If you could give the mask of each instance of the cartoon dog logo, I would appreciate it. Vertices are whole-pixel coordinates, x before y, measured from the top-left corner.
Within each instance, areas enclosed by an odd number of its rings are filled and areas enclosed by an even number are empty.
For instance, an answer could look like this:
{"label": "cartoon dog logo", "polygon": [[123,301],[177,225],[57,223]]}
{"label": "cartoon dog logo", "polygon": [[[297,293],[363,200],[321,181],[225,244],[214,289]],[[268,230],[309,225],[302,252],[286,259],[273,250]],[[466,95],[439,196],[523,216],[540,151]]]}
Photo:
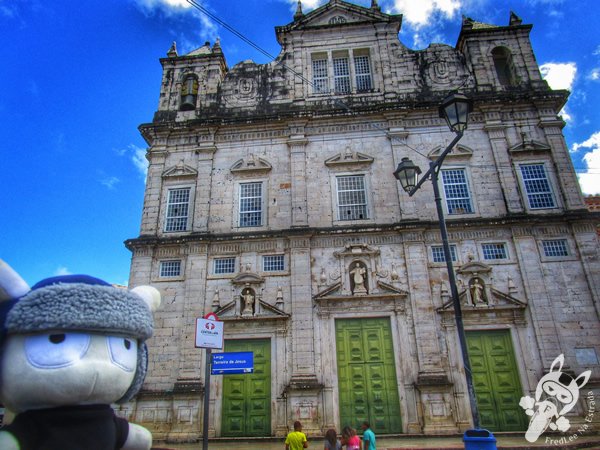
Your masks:
{"label": "cartoon dog logo", "polygon": [[548,427],[552,430],[567,431],[570,427],[569,421],[565,416],[575,405],[579,398],[579,391],[588,381],[591,375],[591,371],[585,371],[575,379],[566,373],[561,372],[564,362],[564,355],[560,354],[553,362],[549,373],[542,377],[538,383],[534,399],[528,396],[522,397],[519,404],[531,418],[525,437],[530,442],[534,443]]}

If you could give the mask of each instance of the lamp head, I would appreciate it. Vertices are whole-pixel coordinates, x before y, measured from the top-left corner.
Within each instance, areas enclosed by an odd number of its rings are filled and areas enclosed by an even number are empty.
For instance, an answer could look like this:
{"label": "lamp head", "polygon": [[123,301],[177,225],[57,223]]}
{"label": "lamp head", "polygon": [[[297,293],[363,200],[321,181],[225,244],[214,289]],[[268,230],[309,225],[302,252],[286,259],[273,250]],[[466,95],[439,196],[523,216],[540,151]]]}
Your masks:
{"label": "lamp head", "polygon": [[469,113],[473,110],[473,101],[461,93],[453,93],[446,97],[439,108],[439,113],[440,117],[444,118],[450,130],[456,133],[461,133],[465,131],[467,127],[468,117]]}
{"label": "lamp head", "polygon": [[402,187],[406,192],[410,192],[417,184],[419,174],[421,173],[421,169],[417,166],[407,157],[403,157],[401,161],[398,165],[396,170],[394,173],[395,178],[400,182]]}

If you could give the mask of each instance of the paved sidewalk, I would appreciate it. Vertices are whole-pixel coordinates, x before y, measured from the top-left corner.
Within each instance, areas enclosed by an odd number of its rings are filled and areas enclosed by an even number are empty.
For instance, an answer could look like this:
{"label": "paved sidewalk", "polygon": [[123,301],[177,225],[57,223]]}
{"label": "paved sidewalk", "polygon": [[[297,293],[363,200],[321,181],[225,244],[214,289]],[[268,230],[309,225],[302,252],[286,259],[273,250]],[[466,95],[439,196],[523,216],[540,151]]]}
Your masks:
{"label": "paved sidewalk", "polygon": [[[497,449],[508,450],[574,450],[587,449],[600,450],[600,435],[594,435],[580,436],[575,442],[569,443],[558,441],[562,436],[554,436],[542,437],[534,444],[527,442],[523,436],[511,434],[496,434],[497,444]],[[457,436],[435,437],[409,436],[381,437],[377,438],[377,450],[442,450],[465,449],[462,439],[462,435]],[[284,450],[284,439],[253,439],[241,438],[239,439],[210,439],[209,444],[209,450],[241,449],[252,450]],[[202,441],[192,444],[175,444],[156,442],[153,449],[186,450],[202,450]],[[323,446],[323,438],[309,437],[309,449],[321,450]],[[486,450],[490,443],[485,443]]]}

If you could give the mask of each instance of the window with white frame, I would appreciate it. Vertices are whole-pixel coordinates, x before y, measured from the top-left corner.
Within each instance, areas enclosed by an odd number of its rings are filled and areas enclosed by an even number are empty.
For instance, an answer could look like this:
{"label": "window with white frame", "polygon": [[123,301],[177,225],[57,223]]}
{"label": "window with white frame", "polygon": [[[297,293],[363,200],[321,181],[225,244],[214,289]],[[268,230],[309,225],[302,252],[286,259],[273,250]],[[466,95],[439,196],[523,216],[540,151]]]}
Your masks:
{"label": "window with white frame", "polygon": [[482,245],[483,256],[484,260],[503,260],[507,259],[507,251],[505,243],[487,243]]}
{"label": "window with white frame", "polygon": [[169,260],[167,261],[160,261],[159,270],[159,274],[160,278],[170,278],[177,277],[181,276],[181,260]]}
{"label": "window with white frame", "polygon": [[188,228],[188,221],[190,197],[191,188],[176,188],[174,189],[169,189],[168,193],[166,213],[165,232],[171,232],[186,231]]}
{"label": "window with white frame", "polygon": [[326,54],[321,54],[317,55],[313,55],[312,63],[313,79],[313,89],[314,93],[325,93],[329,92],[328,62]]}
{"label": "window with white frame", "polygon": [[236,257],[225,257],[223,258],[215,258],[213,264],[213,274],[231,274],[235,272],[235,267]]}
{"label": "window with white frame", "polygon": [[354,58],[354,62],[356,82],[356,90],[359,92],[363,92],[372,90],[372,80],[371,75],[370,60],[368,54],[359,55],[355,54]]}
{"label": "window with white frame", "polygon": [[368,219],[368,210],[366,188],[364,175],[345,175],[336,177],[337,187],[338,220],[361,220]]}
{"label": "window with white frame", "polygon": [[566,240],[562,239],[557,239],[555,240],[546,240],[542,241],[542,246],[544,253],[545,257],[560,257],[569,256],[568,245]]}
{"label": "window with white frame", "polygon": [[339,55],[333,57],[334,88],[334,93],[350,93],[350,71],[348,59],[347,55]]}
{"label": "window with white frame", "polygon": [[263,267],[263,271],[268,272],[277,272],[284,271],[284,255],[266,255],[262,257]]}
{"label": "window with white frame", "polygon": [[455,168],[453,169],[443,169],[441,170],[445,196],[447,206],[448,214],[460,214],[473,213],[473,208],[465,169],[459,168]]}
{"label": "window with white frame", "polygon": [[[433,262],[438,263],[442,263],[446,262],[443,246],[432,246],[431,248],[432,254],[432,258]],[[451,258],[453,262],[457,262],[457,256],[456,245],[449,245]]]}
{"label": "window with white frame", "polygon": [[543,209],[554,208],[556,204],[549,180],[543,163],[536,163],[534,164],[524,164],[520,165],[520,170],[525,191],[527,196],[529,207],[532,209]]}
{"label": "window with white frame", "polygon": [[239,227],[257,227],[263,225],[263,182],[249,182],[247,183],[240,183],[239,188]]}
{"label": "window with white frame", "polygon": [[353,49],[349,50],[341,50],[315,53],[311,55],[313,93],[318,94],[333,92],[337,94],[348,94],[352,92],[367,92],[373,90],[373,83],[371,66],[369,53],[369,49]]}

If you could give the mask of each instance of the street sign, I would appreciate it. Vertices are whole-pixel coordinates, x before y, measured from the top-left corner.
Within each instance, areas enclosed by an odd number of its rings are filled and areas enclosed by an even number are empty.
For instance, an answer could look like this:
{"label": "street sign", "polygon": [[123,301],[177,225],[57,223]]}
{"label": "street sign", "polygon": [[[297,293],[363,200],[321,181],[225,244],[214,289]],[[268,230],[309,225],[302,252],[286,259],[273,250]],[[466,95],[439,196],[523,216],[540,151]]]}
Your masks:
{"label": "street sign", "polygon": [[204,318],[196,318],[196,325],[195,346],[196,348],[219,349],[223,349],[223,322]]}
{"label": "street sign", "polygon": [[253,352],[225,352],[223,353],[213,353],[212,356],[213,357],[211,374],[214,375],[239,374],[246,374],[253,373],[254,369]]}

